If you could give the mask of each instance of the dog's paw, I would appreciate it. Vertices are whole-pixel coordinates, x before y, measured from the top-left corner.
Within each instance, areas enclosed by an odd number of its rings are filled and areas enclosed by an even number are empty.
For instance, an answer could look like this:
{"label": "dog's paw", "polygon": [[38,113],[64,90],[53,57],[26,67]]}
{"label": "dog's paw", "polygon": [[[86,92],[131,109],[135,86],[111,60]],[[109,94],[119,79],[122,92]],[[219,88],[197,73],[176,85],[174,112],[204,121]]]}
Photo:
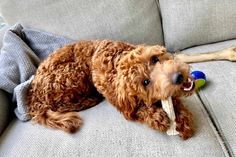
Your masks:
{"label": "dog's paw", "polygon": [[185,126],[183,127],[177,126],[176,129],[179,133],[179,136],[184,140],[185,140],[193,136],[194,132],[193,128],[192,128],[189,126]]}
{"label": "dog's paw", "polygon": [[170,120],[168,116],[164,110],[162,109],[158,109],[157,112],[156,112],[152,115],[153,119],[152,126],[154,129],[159,130],[163,132],[165,132],[169,129],[170,125]]}
{"label": "dog's paw", "polygon": [[194,132],[192,118],[191,116],[187,116],[183,114],[181,115],[177,115],[176,120],[176,130],[179,132],[179,136],[183,139],[185,140],[193,136]]}

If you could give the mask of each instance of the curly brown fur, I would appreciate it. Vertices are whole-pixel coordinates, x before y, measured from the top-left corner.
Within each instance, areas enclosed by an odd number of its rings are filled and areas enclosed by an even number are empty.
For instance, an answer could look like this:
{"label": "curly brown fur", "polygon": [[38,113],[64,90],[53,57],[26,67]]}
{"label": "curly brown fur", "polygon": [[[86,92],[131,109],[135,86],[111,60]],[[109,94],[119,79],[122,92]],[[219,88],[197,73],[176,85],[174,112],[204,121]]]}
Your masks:
{"label": "curly brown fur", "polygon": [[193,122],[192,115],[184,106],[181,102],[179,98],[173,98],[173,103],[175,107],[176,121],[176,125],[177,123],[176,129],[180,134],[180,135],[183,139],[187,139],[192,136],[194,131],[193,130]]}
{"label": "curly brown fur", "polygon": [[[31,88],[28,93],[28,105],[29,113],[35,122],[49,127],[61,129],[67,132],[74,132],[81,126],[81,120],[75,111],[78,111],[98,104],[104,97],[120,111],[124,116],[128,120],[138,121],[147,125],[156,130],[165,131],[169,128],[170,121],[167,115],[158,103],[162,100],[171,96],[176,98],[190,95],[193,91],[187,92],[183,90],[183,85],[189,78],[189,66],[184,63],[177,62],[167,53],[165,48],[160,46],[133,45],[122,42],[104,40],[102,41],[83,41],[63,47],[52,54],[39,66],[32,84]],[[181,103],[175,103],[175,107],[177,127],[181,137],[185,139],[192,136],[191,114],[185,108]],[[171,82],[172,73],[180,72],[183,76],[183,83],[176,85]],[[144,84],[144,80],[149,81],[148,84]],[[175,102],[180,102],[177,98]]]}
{"label": "curly brown fur", "polygon": [[137,120],[141,122],[142,123],[146,124],[150,127],[154,129],[159,130],[163,132],[167,131],[170,125],[170,121],[165,111],[161,108],[159,108],[154,105],[155,106],[150,107],[144,106],[140,107],[137,113]]}

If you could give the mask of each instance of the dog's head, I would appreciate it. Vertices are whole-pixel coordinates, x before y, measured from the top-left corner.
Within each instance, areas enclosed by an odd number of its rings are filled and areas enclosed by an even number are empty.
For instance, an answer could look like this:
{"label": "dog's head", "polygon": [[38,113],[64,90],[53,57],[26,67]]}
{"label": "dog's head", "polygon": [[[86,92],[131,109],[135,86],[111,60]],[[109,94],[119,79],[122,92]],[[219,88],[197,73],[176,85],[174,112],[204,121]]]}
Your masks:
{"label": "dog's head", "polygon": [[126,109],[131,110],[135,108],[138,104],[142,103],[149,106],[155,103],[160,100],[166,99],[171,96],[175,97],[186,96],[191,95],[194,90],[194,82],[190,74],[190,68],[187,64],[174,60],[172,56],[168,53],[164,47],[160,46],[138,46],[137,48],[129,52],[119,61],[117,73],[117,82],[118,101],[121,106],[119,107],[126,107]]}

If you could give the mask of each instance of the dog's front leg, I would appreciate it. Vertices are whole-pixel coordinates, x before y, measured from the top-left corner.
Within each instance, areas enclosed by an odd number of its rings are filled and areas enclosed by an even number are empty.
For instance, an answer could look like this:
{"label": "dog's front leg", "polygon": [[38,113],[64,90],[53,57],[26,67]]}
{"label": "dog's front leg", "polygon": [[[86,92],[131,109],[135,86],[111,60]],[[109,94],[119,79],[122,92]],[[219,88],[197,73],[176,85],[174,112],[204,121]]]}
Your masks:
{"label": "dog's front leg", "polygon": [[176,121],[176,129],[179,133],[179,136],[185,140],[186,139],[191,138],[189,137],[193,136],[194,131],[193,128],[193,124],[192,115],[182,103],[180,99],[176,98],[173,98],[173,103],[175,111]]}
{"label": "dog's front leg", "polygon": [[137,119],[139,122],[147,124],[150,127],[156,130],[163,131],[161,132],[166,132],[170,126],[170,120],[167,115],[165,111],[161,108],[159,108],[155,106],[150,107],[144,106],[143,106],[139,108],[137,112]]}

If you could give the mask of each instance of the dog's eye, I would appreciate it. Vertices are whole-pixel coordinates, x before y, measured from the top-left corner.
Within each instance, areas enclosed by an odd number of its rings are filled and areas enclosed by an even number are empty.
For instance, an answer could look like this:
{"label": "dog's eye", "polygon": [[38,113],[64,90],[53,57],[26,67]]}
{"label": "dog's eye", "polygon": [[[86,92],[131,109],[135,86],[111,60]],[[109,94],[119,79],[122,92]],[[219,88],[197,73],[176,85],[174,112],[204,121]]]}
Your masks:
{"label": "dog's eye", "polygon": [[150,80],[149,79],[145,79],[143,82],[143,85],[146,86],[150,83]]}
{"label": "dog's eye", "polygon": [[156,56],[152,56],[151,59],[151,63],[154,64],[158,62],[159,60],[160,59]]}

